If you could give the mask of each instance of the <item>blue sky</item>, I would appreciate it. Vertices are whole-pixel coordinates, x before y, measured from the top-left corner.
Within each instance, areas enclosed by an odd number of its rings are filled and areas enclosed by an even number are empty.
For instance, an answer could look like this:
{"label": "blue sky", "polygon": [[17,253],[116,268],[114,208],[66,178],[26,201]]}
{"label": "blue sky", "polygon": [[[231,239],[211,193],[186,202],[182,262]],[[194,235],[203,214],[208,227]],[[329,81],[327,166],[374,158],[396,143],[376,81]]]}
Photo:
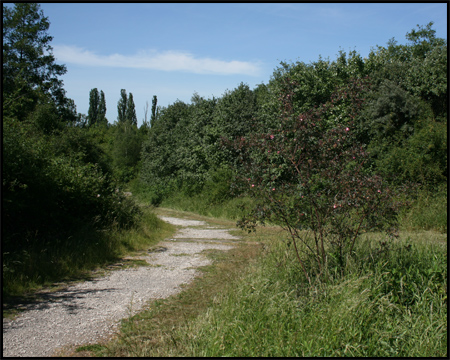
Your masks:
{"label": "blue sky", "polygon": [[49,33],[53,38],[52,44],[57,63],[66,65],[67,73],[62,77],[68,97],[74,99],[78,112],[87,114],[90,89],[97,88],[105,93],[108,121],[113,124],[117,117],[117,106],[121,88],[133,94],[139,125],[143,122],[146,100],[151,107],[153,94],[158,97],[158,105],[166,106],[178,100],[189,103],[194,92],[206,98],[222,96],[225,91],[234,89],[242,82],[253,88],[258,84],[267,83],[281,61],[311,63],[320,57],[335,60],[339,51],[357,50],[364,58],[376,45],[385,46],[389,39],[394,38],[400,43],[406,43],[405,34],[418,25],[425,25],[432,21],[438,37],[447,38],[447,3],[419,3],[169,3],[42,3],[41,8],[50,21]]}

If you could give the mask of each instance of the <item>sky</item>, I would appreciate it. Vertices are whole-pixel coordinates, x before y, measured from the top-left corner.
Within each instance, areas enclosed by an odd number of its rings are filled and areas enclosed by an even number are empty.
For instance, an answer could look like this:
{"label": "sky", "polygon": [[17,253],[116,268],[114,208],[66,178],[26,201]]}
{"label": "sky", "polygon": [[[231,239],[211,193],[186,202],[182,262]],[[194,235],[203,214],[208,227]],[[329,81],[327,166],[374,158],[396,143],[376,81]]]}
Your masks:
{"label": "sky", "polygon": [[424,26],[432,21],[438,37],[447,39],[447,3],[424,2],[420,3],[41,3],[41,8],[50,22],[49,35],[54,36],[51,44],[57,63],[66,65],[67,73],[61,77],[68,97],[74,100],[79,113],[87,114],[89,105],[89,91],[95,87],[105,93],[108,120],[112,125],[117,119],[117,106],[121,88],[133,94],[139,126],[143,121],[147,101],[149,118],[153,95],[157,95],[159,106],[167,106],[179,100],[189,104],[194,93],[206,98],[221,97],[227,90],[232,91],[242,82],[252,89],[259,84],[268,82],[281,61],[311,63],[321,58],[335,60],[340,50],[347,52],[355,50],[364,58],[378,45],[385,46],[392,37],[400,44],[406,44],[405,35],[418,25]]}

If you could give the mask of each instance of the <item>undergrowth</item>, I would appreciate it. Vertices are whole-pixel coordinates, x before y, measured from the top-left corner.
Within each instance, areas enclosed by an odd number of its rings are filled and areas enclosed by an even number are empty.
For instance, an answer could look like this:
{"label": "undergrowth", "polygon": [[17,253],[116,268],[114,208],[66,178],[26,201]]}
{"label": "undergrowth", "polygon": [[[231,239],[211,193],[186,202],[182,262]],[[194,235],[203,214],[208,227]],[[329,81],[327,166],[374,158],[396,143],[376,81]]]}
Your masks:
{"label": "undergrowth", "polygon": [[137,223],[128,229],[122,229],[114,225],[102,230],[98,230],[88,224],[80,224],[79,228],[69,234],[58,234],[50,240],[40,239],[36,242],[33,238],[34,234],[30,234],[29,246],[25,247],[19,252],[11,253],[7,252],[2,254],[3,272],[3,292],[4,300],[12,296],[21,296],[57,282],[86,279],[93,270],[118,260],[127,253],[140,250],[148,247],[169,235],[173,230],[172,226],[158,219],[151,208],[143,208],[142,214]]}

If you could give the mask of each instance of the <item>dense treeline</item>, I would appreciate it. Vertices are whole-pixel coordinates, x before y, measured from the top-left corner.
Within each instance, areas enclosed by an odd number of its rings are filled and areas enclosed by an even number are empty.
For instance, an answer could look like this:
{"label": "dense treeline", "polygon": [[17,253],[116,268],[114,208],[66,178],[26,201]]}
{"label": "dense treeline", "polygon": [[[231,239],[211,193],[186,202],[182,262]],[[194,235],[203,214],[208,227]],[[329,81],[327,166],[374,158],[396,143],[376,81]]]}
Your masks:
{"label": "dense treeline", "polygon": [[[239,151],[228,144],[241,138],[280,130],[280,119],[285,111],[281,99],[288,93],[292,114],[297,115],[317,109],[336,98],[336,94],[344,94],[334,102],[324,119],[331,126],[355,123],[358,141],[370,155],[366,170],[379,173],[397,187],[408,181],[419,184],[429,194],[444,193],[446,198],[447,163],[447,41],[436,37],[431,23],[408,33],[406,46],[390,40],[386,47],[378,46],[364,59],[354,50],[348,54],[340,50],[337,60],[321,59],[311,63],[281,63],[268,82],[252,89],[243,82],[218,98],[206,99],[194,93],[189,104],[178,101],[166,107],[157,107],[157,97],[153,96],[150,118],[147,122],[148,102],[143,124],[138,128],[133,95],[122,88],[117,106],[118,118],[111,124],[107,118],[107,101],[102,90],[94,88],[87,95],[90,104],[88,114],[78,114],[73,100],[67,98],[60,76],[67,71],[64,65],[56,65],[50,44],[52,37],[47,34],[50,24],[36,3],[19,3],[11,7],[3,7],[3,83],[2,242],[4,270],[14,271],[14,265],[29,249],[44,249],[68,243],[78,228],[87,226],[96,231],[113,227],[126,228],[136,223],[140,210],[117,189],[129,186],[155,206],[178,193],[186,197],[202,197],[207,204],[216,205],[239,195],[241,190],[233,186],[235,176],[242,168]],[[364,98],[361,109],[356,116],[351,111],[351,98]],[[365,82],[363,87],[354,86],[359,82]]]}
{"label": "dense treeline", "polygon": [[[101,261],[111,257],[116,250],[100,232],[106,229],[128,229],[139,221],[141,212],[136,204],[119,191],[120,184],[134,176],[135,169],[140,157],[140,144],[145,136],[146,126],[138,129],[132,94],[127,97],[125,107],[127,116],[111,126],[106,117],[106,101],[103,91],[92,89],[89,95],[90,105],[88,115],[78,114],[73,100],[66,97],[62,81],[58,78],[67,71],[65,66],[56,64],[50,44],[52,37],[48,35],[49,23],[37,3],[17,3],[12,6],[3,6],[3,102],[2,133],[3,137],[2,160],[2,245],[3,277],[14,277],[15,281],[32,276],[41,284],[43,275],[39,270],[38,262],[48,262],[46,272],[53,281],[59,269],[68,264],[90,262],[88,252]],[[59,259],[69,254],[69,247],[73,258],[83,253],[83,258],[69,260],[58,265]],[[10,289],[11,281],[5,281],[4,288]]]}
{"label": "dense treeline", "polygon": [[[331,99],[338,89],[349,87],[348,96],[364,96],[363,108],[356,118],[351,118],[347,100],[341,100],[327,116],[330,124],[345,124],[351,120],[355,123],[359,140],[371,155],[370,167],[398,185],[408,181],[417,183],[429,190],[435,190],[447,181],[447,45],[444,39],[436,38],[431,22],[425,27],[419,27],[406,35],[407,45],[399,45],[393,39],[388,42],[387,47],[378,46],[370,52],[368,58],[362,58],[355,50],[347,54],[341,50],[336,60],[332,61],[323,59],[307,64],[300,62],[289,64],[284,62],[276,69],[267,85],[261,84],[252,90],[242,82],[236,89],[225,92],[221,98],[205,99],[194,93],[190,104],[179,101],[161,110],[143,146],[140,182],[152,195],[150,200],[156,204],[172,193],[181,191],[188,195],[211,191],[211,180],[221,190],[221,197],[233,196],[231,189],[224,192],[224,182],[228,181],[238,165],[236,155],[228,148],[222,146],[224,141],[277,129],[282,110],[280,96],[288,91],[293,94],[291,100],[293,111],[296,115],[321,106]],[[357,93],[363,90],[351,89],[351,83],[356,79],[364,79],[366,86],[363,94]]]}

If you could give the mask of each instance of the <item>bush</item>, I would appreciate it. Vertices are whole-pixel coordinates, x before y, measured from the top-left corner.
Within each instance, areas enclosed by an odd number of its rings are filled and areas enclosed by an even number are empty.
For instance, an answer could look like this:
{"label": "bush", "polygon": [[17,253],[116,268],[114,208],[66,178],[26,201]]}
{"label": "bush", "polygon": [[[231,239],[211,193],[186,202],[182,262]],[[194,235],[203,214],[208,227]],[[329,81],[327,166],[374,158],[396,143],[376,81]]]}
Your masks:
{"label": "bush", "polygon": [[229,168],[219,168],[219,169],[212,171],[204,186],[203,190],[203,194],[207,199],[208,202],[212,204],[218,204],[222,203],[227,200],[231,199],[235,194],[232,194],[232,190],[231,186],[234,175],[233,171]]}
{"label": "bush", "polygon": [[[239,172],[240,184],[244,192],[257,199],[257,204],[240,223],[241,227],[252,230],[258,222],[270,221],[280,225],[290,234],[293,247],[306,278],[310,281],[313,273],[327,276],[328,261],[334,261],[343,270],[347,256],[353,252],[356,241],[363,232],[378,230],[386,231],[390,236],[395,236],[398,210],[402,204],[394,196],[395,191],[378,175],[371,172],[367,165],[369,157],[362,144],[357,142],[357,132],[351,120],[357,116],[364,101],[361,97],[365,88],[365,81],[355,80],[337,91],[326,104],[299,115],[294,115],[291,86],[293,81],[286,79],[286,88],[280,95],[282,114],[277,128],[266,134],[256,134],[239,138],[232,144],[242,162]],[[330,121],[330,117],[335,118],[335,104],[346,103],[339,121]],[[304,254],[316,264],[308,268]]]}
{"label": "bush", "polygon": [[62,151],[56,154],[54,138],[42,135],[31,123],[22,123],[9,119],[4,120],[4,152],[2,193],[4,197],[3,208],[4,221],[3,236],[5,252],[19,249],[32,239],[56,238],[60,232],[69,232],[83,223],[89,223],[98,228],[106,227],[115,223],[122,227],[127,227],[134,223],[139,212],[137,206],[132,204],[121,195],[115,193],[115,187],[110,177],[102,171],[98,165],[88,162],[80,156],[73,156],[72,151],[67,155]]}
{"label": "bush", "polygon": [[412,181],[417,182],[425,186],[435,186],[447,180],[447,125],[443,123],[427,121],[421,126],[416,126],[415,132],[406,140],[385,142],[382,146],[385,150],[375,149],[380,145],[376,142],[372,142],[371,146],[377,153],[376,168],[387,177],[391,177],[396,184],[401,184],[407,181]]}

